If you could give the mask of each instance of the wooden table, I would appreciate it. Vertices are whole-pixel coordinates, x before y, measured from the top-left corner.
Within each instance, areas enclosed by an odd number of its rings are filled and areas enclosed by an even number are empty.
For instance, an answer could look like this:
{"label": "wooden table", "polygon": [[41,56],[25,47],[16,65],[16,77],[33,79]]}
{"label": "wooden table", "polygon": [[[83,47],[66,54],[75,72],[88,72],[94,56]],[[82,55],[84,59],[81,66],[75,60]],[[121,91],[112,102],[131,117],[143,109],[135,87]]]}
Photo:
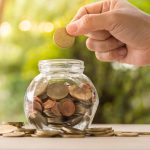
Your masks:
{"label": "wooden table", "polygon": [[[0,137],[0,150],[150,150],[150,136],[142,136],[138,137],[90,137],[78,139],[57,138],[35,138],[31,137],[13,138],[8,138]],[[112,126],[115,131],[142,131],[150,131],[150,125],[97,125],[95,126],[102,127],[108,127]]]}

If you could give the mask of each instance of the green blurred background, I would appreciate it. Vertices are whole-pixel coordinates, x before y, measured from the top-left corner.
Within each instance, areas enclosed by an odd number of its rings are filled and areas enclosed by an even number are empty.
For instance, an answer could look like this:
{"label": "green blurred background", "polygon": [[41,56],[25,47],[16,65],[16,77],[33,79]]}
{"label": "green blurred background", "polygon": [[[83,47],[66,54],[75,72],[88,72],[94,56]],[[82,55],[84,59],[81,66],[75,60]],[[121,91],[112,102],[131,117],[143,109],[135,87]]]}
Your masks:
{"label": "green blurred background", "polygon": [[[100,104],[94,120],[95,123],[150,123],[150,67],[140,68],[136,68],[132,66],[115,63],[103,63],[96,60],[95,56],[92,52],[88,51],[85,45],[85,37],[78,37],[74,46],[70,49],[63,50],[54,45],[52,37],[54,30],[59,27],[66,26],[79,8],[83,5],[95,1],[89,0],[0,0],[1,4],[0,11],[2,20],[0,28],[0,121],[26,121],[23,109],[23,100],[25,91],[30,82],[38,73],[38,61],[42,59],[63,58],[71,58],[84,60],[85,64],[85,73],[93,82],[97,90],[100,97]],[[129,0],[135,5],[146,12],[150,13],[150,0]]]}

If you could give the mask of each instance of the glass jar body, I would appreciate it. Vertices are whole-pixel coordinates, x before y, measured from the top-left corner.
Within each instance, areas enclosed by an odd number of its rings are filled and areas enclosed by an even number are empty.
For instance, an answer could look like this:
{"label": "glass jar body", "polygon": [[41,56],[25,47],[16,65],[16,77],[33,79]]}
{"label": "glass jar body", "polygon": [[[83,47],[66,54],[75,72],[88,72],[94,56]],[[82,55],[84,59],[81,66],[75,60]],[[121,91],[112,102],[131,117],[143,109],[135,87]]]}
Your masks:
{"label": "glass jar body", "polygon": [[86,129],[91,123],[93,119],[96,112],[98,106],[99,100],[96,90],[90,79],[81,72],[77,71],[78,72],[70,72],[68,68],[67,71],[63,69],[58,69],[57,71],[53,71],[51,68],[51,72],[42,72],[37,76],[33,80],[30,84],[26,92],[25,99],[24,107],[26,116],[30,124],[34,126],[39,129],[50,129],[56,127],[56,128],[66,126],[73,127],[82,130]]}

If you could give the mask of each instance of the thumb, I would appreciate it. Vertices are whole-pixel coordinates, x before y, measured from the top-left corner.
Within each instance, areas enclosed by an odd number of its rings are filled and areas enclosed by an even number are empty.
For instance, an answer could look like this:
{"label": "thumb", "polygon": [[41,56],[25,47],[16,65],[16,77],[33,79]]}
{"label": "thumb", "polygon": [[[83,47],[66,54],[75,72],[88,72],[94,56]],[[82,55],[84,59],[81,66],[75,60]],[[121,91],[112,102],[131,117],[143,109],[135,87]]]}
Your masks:
{"label": "thumb", "polygon": [[110,12],[105,12],[107,13],[97,14],[89,14],[85,15],[78,20],[74,21],[67,25],[66,29],[69,34],[74,36],[83,35],[94,31],[101,30],[109,30],[109,26],[111,25],[111,21]]}

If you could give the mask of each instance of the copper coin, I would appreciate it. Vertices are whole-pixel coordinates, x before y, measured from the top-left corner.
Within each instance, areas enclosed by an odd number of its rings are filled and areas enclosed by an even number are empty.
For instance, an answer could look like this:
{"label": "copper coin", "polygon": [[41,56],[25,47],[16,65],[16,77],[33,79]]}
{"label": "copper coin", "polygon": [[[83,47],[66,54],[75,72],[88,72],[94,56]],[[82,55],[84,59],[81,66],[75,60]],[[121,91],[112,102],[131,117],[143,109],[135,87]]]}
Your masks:
{"label": "copper coin", "polygon": [[54,103],[56,104],[51,108],[51,112],[56,116],[59,117],[63,115],[61,114],[60,111],[58,107],[58,103]]}
{"label": "copper coin", "polygon": [[91,88],[90,88],[87,86],[83,86],[83,85],[80,87],[76,85],[71,85],[73,86],[69,86],[69,91],[70,95],[74,97],[75,98],[76,98],[80,100],[87,101],[91,99],[92,97],[92,93]]}
{"label": "copper coin", "polygon": [[66,28],[59,28],[59,30],[58,28],[54,34],[53,38],[56,44],[57,45],[62,48],[68,48],[72,47],[75,41],[75,37],[72,36],[67,33]]}
{"label": "copper coin", "polygon": [[40,102],[38,97],[35,97],[33,103],[33,109],[38,111],[41,112],[42,112],[43,108],[41,104],[41,102]]}
{"label": "copper coin", "polygon": [[59,82],[57,83],[53,83],[49,85],[48,86],[47,91],[47,95],[51,98],[55,100],[58,100],[63,98],[67,96],[68,94],[68,89],[67,84],[66,86],[63,82]]}
{"label": "copper coin", "polygon": [[56,102],[56,101],[48,99],[44,104],[43,102],[43,105],[45,109],[49,109],[53,107],[54,107],[54,106]]}
{"label": "copper coin", "polygon": [[66,98],[62,100],[61,101],[59,105],[60,112],[64,115],[62,116],[64,116],[68,117],[73,115],[75,112],[75,104],[73,103],[74,102],[69,99]]}

